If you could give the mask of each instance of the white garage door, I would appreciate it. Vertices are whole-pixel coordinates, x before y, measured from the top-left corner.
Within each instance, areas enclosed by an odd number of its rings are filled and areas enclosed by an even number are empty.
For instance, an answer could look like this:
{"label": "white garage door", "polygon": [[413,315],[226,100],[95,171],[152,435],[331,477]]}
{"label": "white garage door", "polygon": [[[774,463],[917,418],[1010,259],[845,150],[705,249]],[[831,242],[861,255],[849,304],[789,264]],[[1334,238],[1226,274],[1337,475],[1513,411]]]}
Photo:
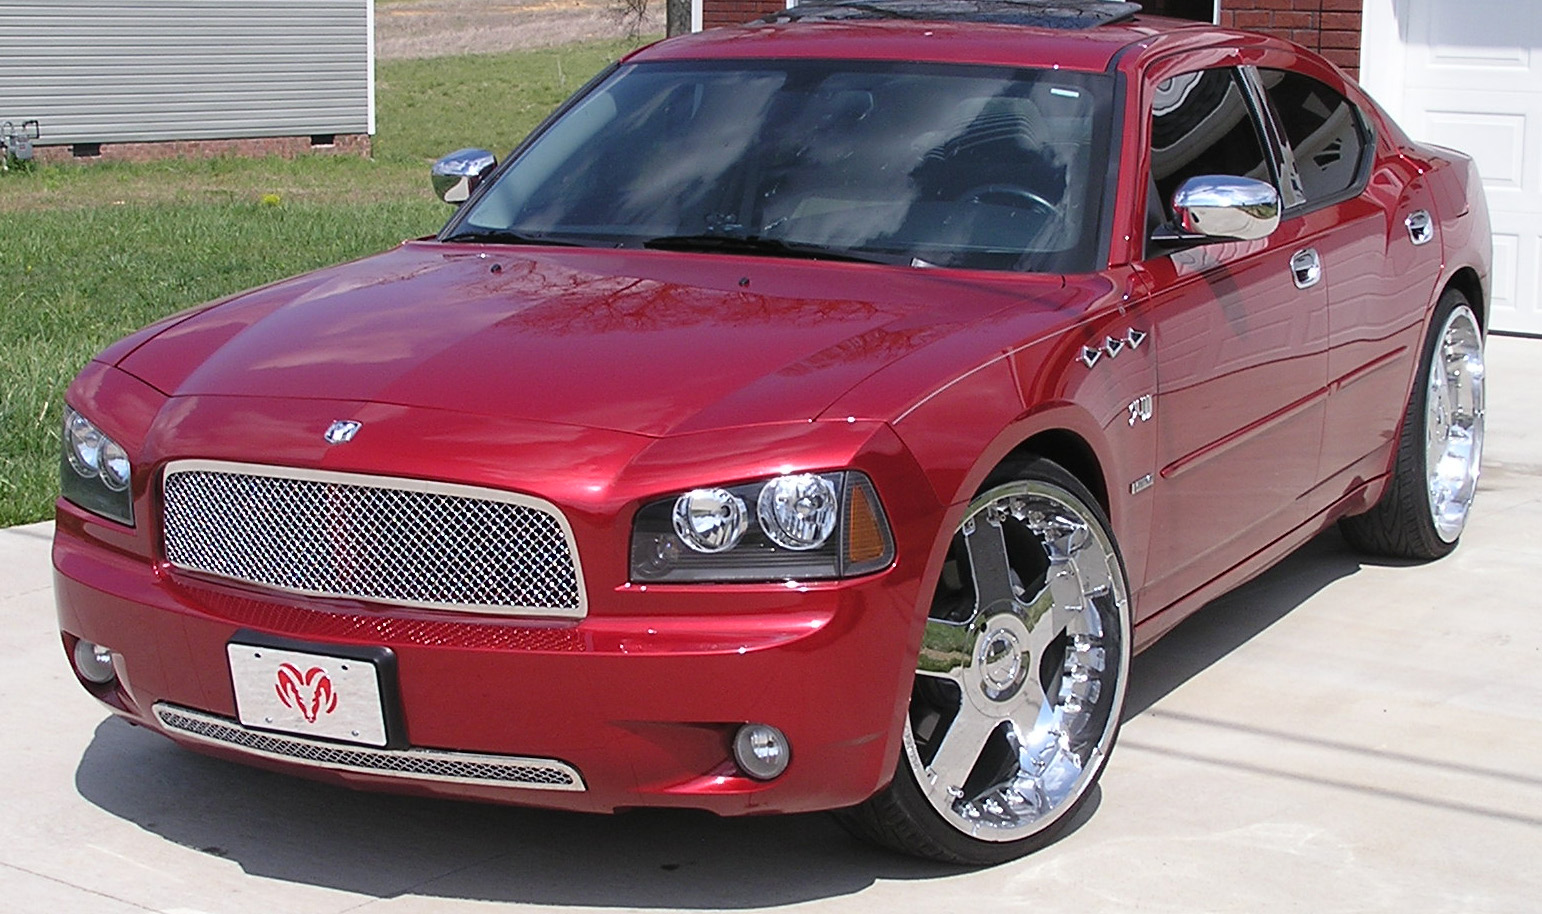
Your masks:
{"label": "white garage door", "polygon": [[1478,163],[1488,197],[1494,229],[1493,329],[1542,335],[1542,298],[1539,294],[1542,256],[1542,3],[1537,0],[1367,0],[1363,77],[1367,88],[1414,138],[1470,152]]}

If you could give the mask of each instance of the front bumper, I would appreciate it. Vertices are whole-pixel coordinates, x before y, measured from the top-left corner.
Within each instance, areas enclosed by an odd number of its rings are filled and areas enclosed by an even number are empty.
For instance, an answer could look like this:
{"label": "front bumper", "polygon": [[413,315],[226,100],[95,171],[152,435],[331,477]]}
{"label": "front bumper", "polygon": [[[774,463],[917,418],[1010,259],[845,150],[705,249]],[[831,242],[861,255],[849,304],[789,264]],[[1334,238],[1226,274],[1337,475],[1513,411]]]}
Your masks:
{"label": "front bumper", "polygon": [[[117,680],[105,686],[84,685],[117,713],[198,751],[354,787],[589,811],[653,805],[702,808],[726,815],[839,808],[860,802],[887,783],[898,757],[918,626],[915,575],[901,567],[854,581],[813,585],[629,586],[591,594],[590,614],[582,620],[505,619],[276,594],[203,579],[113,546],[114,528],[61,502],[54,548],[56,595],[66,650],[83,638],[114,651]],[[406,755],[412,771],[341,743],[321,743],[321,753],[292,752],[237,724],[226,646],[239,631],[259,632],[316,646],[385,647],[395,656],[404,744],[388,751]],[[746,721],[780,727],[792,746],[792,763],[782,776],[764,783],[741,774],[732,761],[732,735]],[[570,770],[577,783],[542,783],[463,773],[456,763],[481,760],[488,765]],[[448,759],[444,768],[416,766],[431,757]]]}

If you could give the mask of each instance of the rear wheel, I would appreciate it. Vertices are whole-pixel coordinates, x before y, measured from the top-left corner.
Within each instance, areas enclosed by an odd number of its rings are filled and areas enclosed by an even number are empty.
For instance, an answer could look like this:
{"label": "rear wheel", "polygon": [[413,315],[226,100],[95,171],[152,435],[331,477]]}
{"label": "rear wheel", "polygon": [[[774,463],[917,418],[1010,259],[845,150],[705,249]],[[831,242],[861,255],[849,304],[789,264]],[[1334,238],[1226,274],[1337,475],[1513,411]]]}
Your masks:
{"label": "rear wheel", "polygon": [[1464,528],[1476,492],[1484,437],[1485,377],[1482,335],[1477,318],[1463,294],[1449,288],[1439,300],[1405,417],[1392,476],[1383,498],[1367,513],[1342,519],[1339,526],[1348,542],[1365,552],[1391,557],[1426,560],[1442,557],[1453,550]]}
{"label": "rear wheel", "polygon": [[1017,857],[1053,840],[1088,796],[1112,748],[1119,722],[1130,655],[1129,605],[1122,561],[1103,513],[1085,487],[1056,464],[1039,458],[1018,469],[1013,479],[991,484],[973,501],[955,535],[930,614],[917,664],[901,758],[892,785],[865,803],[840,815],[849,828],[863,836],[904,853],[952,863],[989,864]]}

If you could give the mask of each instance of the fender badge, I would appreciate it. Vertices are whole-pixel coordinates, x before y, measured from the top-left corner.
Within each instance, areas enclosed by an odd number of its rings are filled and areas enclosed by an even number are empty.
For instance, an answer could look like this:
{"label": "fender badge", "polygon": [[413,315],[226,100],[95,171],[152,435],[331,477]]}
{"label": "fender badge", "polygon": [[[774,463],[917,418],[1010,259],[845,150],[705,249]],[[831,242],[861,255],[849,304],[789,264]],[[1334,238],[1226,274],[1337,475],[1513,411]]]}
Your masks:
{"label": "fender badge", "polygon": [[1131,402],[1127,407],[1128,415],[1128,425],[1132,427],[1139,421],[1144,422],[1150,420],[1154,413],[1154,403],[1152,395],[1146,394]]}
{"label": "fender badge", "polygon": [[351,441],[362,426],[361,422],[350,420],[334,420],[324,434],[324,439],[330,444],[339,444]]}
{"label": "fender badge", "polygon": [[1149,334],[1129,326],[1124,334],[1118,337],[1110,335],[1106,336],[1104,342],[1097,346],[1088,345],[1083,347],[1076,358],[1090,369],[1095,367],[1102,358],[1114,359],[1127,349],[1136,351],[1146,340]]}

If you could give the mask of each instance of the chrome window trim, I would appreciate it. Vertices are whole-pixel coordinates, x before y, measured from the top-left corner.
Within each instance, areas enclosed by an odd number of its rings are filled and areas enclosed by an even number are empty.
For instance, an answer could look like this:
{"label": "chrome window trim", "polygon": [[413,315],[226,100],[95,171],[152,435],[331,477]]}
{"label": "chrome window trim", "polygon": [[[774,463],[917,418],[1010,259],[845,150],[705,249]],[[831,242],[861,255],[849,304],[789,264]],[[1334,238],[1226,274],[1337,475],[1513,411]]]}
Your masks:
{"label": "chrome window trim", "polygon": [[[162,558],[174,567],[206,578],[235,581],[268,590],[316,598],[356,600],[383,605],[440,610],[463,613],[524,617],[530,616],[581,619],[587,616],[588,600],[581,560],[571,525],[563,512],[551,502],[524,494],[467,485],[409,478],[205,459],[182,459],[166,462],[160,474],[160,549]],[[500,502],[539,511],[552,517],[560,529],[572,563],[577,597],[575,609],[385,599],[287,587],[267,582],[226,575],[173,561],[166,555],[165,532],[165,490],[167,478],[178,473],[199,472],[239,474],[392,490],[403,490],[450,497]]]}
{"label": "chrome window trim", "polygon": [[[245,754],[309,767],[439,783],[500,786],[536,790],[584,792],[588,789],[579,772],[567,763],[553,759],[473,753],[421,748],[387,749],[317,740],[248,728],[234,720],[162,701],[152,706],[156,721],[169,733],[203,744]],[[392,768],[391,763],[450,768],[458,766],[498,771],[524,770],[546,772],[560,780],[553,782],[493,777],[468,777]],[[380,766],[321,760],[305,756],[308,751],[382,761]],[[221,731],[291,751],[275,751],[208,734],[205,730]]]}
{"label": "chrome window trim", "polygon": [[1304,192],[1294,156],[1294,151],[1284,134],[1282,126],[1278,122],[1259,74],[1259,68],[1254,65],[1242,65],[1237,68],[1239,78],[1249,102],[1258,129],[1267,147],[1266,152],[1274,165],[1276,189],[1280,192],[1282,213],[1290,211],[1309,203]]}

